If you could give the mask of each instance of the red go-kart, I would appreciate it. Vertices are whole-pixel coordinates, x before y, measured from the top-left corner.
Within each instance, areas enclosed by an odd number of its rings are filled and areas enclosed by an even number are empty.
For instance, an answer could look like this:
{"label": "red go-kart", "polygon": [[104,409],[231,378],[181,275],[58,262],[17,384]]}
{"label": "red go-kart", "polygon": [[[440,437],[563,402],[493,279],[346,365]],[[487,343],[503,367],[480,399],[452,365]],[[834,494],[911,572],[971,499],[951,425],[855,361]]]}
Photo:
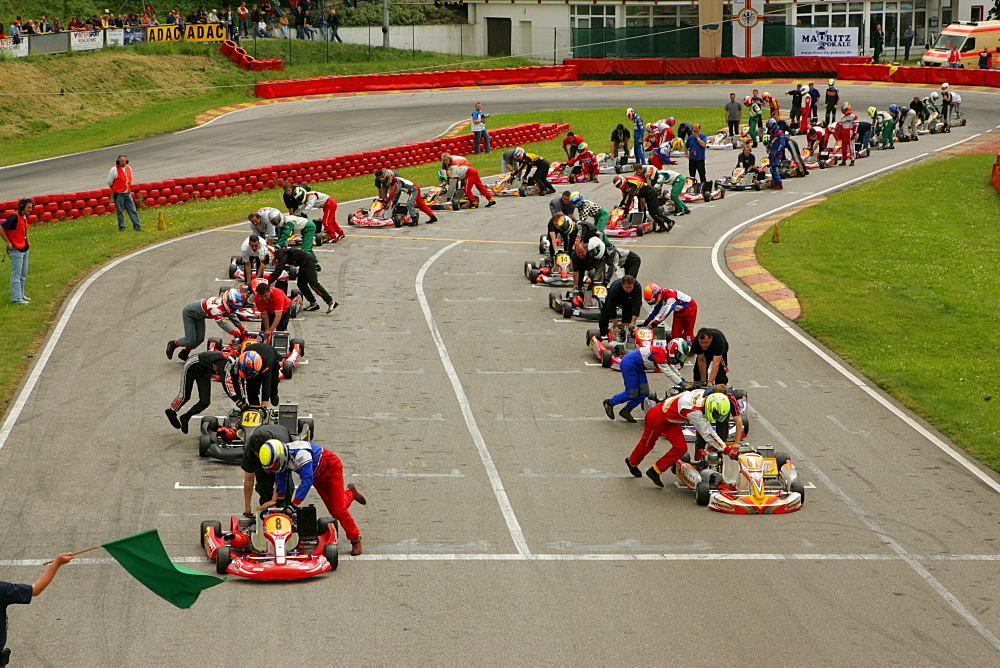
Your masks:
{"label": "red go-kart", "polygon": [[636,327],[629,337],[627,328],[622,327],[616,332],[609,332],[605,337],[601,337],[599,329],[588,329],[586,333],[586,341],[596,358],[601,361],[602,367],[620,371],[621,358],[629,352],[639,347],[662,346],[667,346],[666,333],[664,327]]}
{"label": "red go-kart", "polygon": [[383,199],[375,198],[368,208],[359,209],[347,216],[348,225],[374,228],[412,226],[418,225],[419,213],[415,218],[410,214],[405,205],[397,203],[391,210]]}
{"label": "red go-kart", "polygon": [[[265,342],[274,347],[279,356],[279,380],[291,379],[295,370],[304,355],[305,343],[303,339],[297,338],[290,338],[289,332],[277,331],[272,333],[270,340]],[[229,343],[224,345],[220,337],[212,337],[207,340],[207,349],[223,352],[227,357],[238,355],[250,344],[260,342],[262,337],[260,334],[248,333],[248,337],[244,338],[239,336],[234,337]]]}
{"label": "red go-kart", "polygon": [[201,543],[208,557],[216,562],[216,571],[220,574],[231,574],[258,580],[284,580],[308,578],[338,568],[338,523],[332,518],[316,519],[316,508],[311,505],[297,508],[258,510],[253,518],[231,517],[228,531],[224,534],[219,521],[205,521],[201,523]]}

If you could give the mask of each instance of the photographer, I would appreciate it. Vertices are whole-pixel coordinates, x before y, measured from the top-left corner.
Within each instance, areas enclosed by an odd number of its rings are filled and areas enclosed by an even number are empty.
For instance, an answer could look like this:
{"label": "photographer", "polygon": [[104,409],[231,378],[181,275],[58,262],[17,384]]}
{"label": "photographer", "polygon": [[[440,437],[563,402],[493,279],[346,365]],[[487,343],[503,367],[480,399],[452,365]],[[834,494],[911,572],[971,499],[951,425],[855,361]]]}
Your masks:
{"label": "photographer", "polygon": [[486,129],[485,122],[491,115],[483,112],[481,103],[476,102],[474,110],[471,115],[472,119],[471,125],[471,129],[474,135],[474,154],[480,154],[480,143],[484,143],[484,153],[491,153],[490,138]]}

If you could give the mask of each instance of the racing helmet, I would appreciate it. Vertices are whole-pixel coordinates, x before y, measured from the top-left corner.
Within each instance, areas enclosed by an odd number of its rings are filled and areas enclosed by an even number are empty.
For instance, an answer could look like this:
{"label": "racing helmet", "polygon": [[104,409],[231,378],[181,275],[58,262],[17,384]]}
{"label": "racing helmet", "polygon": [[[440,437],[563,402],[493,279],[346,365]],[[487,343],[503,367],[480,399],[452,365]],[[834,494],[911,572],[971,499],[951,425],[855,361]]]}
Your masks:
{"label": "racing helmet", "polygon": [[553,225],[561,234],[571,234],[575,231],[576,227],[575,221],[569,215],[559,215],[554,222]]}
{"label": "racing helmet", "polygon": [[772,118],[767,120],[766,127],[769,134],[773,133],[777,125],[777,121]]}
{"label": "racing helmet", "polygon": [[949,83],[946,82],[941,84],[941,89],[942,91],[946,91],[949,90],[950,86]]}
{"label": "racing helmet", "polygon": [[720,393],[714,393],[709,395],[705,398],[703,408],[705,418],[710,422],[717,422],[729,415],[731,408],[731,404],[727,395]]}
{"label": "racing helmet", "polygon": [[749,95],[744,98],[744,105],[749,107],[752,103],[752,99]]}
{"label": "racing helmet", "polygon": [[829,87],[833,87],[835,84],[835,79],[832,78],[827,81]]}
{"label": "racing helmet", "polygon": [[224,295],[223,299],[225,306],[231,311],[239,310],[243,305],[243,296],[239,288],[230,288]]}
{"label": "racing helmet", "polygon": [[930,96],[931,101],[935,103],[939,100],[940,96],[938,92],[937,91],[933,91]]}
{"label": "racing helmet", "polygon": [[375,177],[376,181],[383,181],[387,180],[390,172],[390,170],[385,168],[379,168],[375,173]]}
{"label": "racing helmet", "polygon": [[637,114],[636,110],[633,108],[629,108],[626,110],[626,114],[629,120],[634,120]]}
{"label": "racing helmet", "polygon": [[516,147],[513,154],[515,159],[520,160],[524,158],[525,152],[524,148],[520,147]]}
{"label": "racing helmet", "polygon": [[874,106],[872,106],[868,108],[867,112],[870,117],[874,117],[875,116],[877,112],[877,108]]}
{"label": "racing helmet", "polygon": [[448,179],[447,171],[444,169],[440,169],[437,173],[438,178],[441,183],[447,183]]}
{"label": "racing helmet", "polygon": [[582,142],[577,145],[577,148],[578,152],[581,152],[589,150],[589,146],[586,142]]}
{"label": "racing helmet", "polygon": [[895,114],[898,113],[899,107],[895,104],[891,104],[888,109],[891,114]]}
{"label": "racing helmet", "polygon": [[604,256],[606,248],[604,242],[595,236],[588,241],[587,247],[587,251],[590,256],[595,259],[599,259]]}
{"label": "racing helmet", "polygon": [[570,203],[576,207],[579,207],[582,202],[584,201],[581,193],[577,191],[573,191],[570,195]]}
{"label": "racing helmet", "polygon": [[275,473],[284,469],[288,461],[288,453],[286,445],[277,439],[269,439],[261,446],[258,454],[261,465],[267,473]]}
{"label": "racing helmet", "polygon": [[585,200],[580,204],[578,211],[581,217],[588,218],[596,218],[600,211],[600,206],[593,202]]}
{"label": "racing helmet", "polygon": [[769,92],[765,92],[762,97],[765,101],[770,101],[771,99],[770,93]]}
{"label": "racing helmet", "polygon": [[643,299],[649,304],[655,304],[659,299],[662,293],[662,289],[658,284],[650,283],[645,286],[643,290]]}
{"label": "racing helmet", "polygon": [[669,341],[667,348],[667,353],[672,364],[682,365],[690,355],[690,344],[685,338],[674,338]]}
{"label": "racing helmet", "polygon": [[613,185],[617,188],[622,188],[625,183],[625,177],[621,175],[618,175],[613,178]]}
{"label": "racing helmet", "polygon": [[666,122],[666,125],[671,127],[676,123],[676,119],[673,117],[668,117],[665,122]]}
{"label": "racing helmet", "polygon": [[250,285],[253,292],[257,295],[257,291],[260,286],[264,285],[269,287],[269,284],[267,280],[262,278],[257,278],[252,281]]}
{"label": "racing helmet", "polygon": [[840,110],[844,113],[849,113],[851,109],[851,106],[849,102],[845,101],[843,102],[842,102],[840,106]]}
{"label": "racing helmet", "polygon": [[239,354],[238,362],[239,376],[242,378],[253,378],[262,370],[263,364],[263,359],[259,352],[249,350]]}
{"label": "racing helmet", "polygon": [[651,346],[649,359],[658,365],[665,365],[668,361],[668,352],[661,346]]}
{"label": "racing helmet", "polygon": [[808,87],[804,84],[799,87],[799,92],[803,94],[804,95],[808,93]]}
{"label": "racing helmet", "polygon": [[654,124],[652,123],[647,123],[645,127],[647,132],[653,133],[654,129]]}

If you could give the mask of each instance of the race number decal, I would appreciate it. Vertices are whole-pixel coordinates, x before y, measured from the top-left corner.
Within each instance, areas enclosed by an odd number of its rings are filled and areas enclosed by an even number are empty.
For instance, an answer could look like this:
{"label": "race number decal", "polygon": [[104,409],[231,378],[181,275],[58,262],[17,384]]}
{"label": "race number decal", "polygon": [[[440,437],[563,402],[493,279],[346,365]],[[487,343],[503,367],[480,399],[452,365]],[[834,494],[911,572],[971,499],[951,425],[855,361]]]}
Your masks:
{"label": "race number decal", "polygon": [[607,292],[607,288],[602,285],[594,286],[593,292],[596,297],[602,297],[606,296]]}
{"label": "race number decal", "polygon": [[568,254],[564,253],[560,253],[556,258],[556,264],[565,265],[570,263],[570,258]]}
{"label": "race number decal", "polygon": [[248,410],[243,412],[242,417],[242,426],[247,427],[258,427],[261,423],[261,412],[254,410]]}
{"label": "race number decal", "polygon": [[264,527],[266,532],[274,534],[277,533],[287,533],[292,530],[291,521],[286,515],[278,514],[268,516],[265,520]]}

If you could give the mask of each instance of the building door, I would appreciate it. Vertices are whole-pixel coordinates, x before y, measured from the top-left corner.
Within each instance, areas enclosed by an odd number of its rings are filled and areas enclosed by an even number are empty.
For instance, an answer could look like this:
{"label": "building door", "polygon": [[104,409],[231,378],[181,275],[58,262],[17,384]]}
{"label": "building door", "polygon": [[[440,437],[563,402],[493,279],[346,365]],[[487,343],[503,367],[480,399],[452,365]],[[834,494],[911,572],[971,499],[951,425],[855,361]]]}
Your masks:
{"label": "building door", "polygon": [[512,23],[510,18],[486,18],[487,38],[487,56],[511,56],[511,39]]}
{"label": "building door", "polygon": [[520,46],[519,55],[528,56],[529,58],[533,50],[532,25],[532,21],[520,21]]}

